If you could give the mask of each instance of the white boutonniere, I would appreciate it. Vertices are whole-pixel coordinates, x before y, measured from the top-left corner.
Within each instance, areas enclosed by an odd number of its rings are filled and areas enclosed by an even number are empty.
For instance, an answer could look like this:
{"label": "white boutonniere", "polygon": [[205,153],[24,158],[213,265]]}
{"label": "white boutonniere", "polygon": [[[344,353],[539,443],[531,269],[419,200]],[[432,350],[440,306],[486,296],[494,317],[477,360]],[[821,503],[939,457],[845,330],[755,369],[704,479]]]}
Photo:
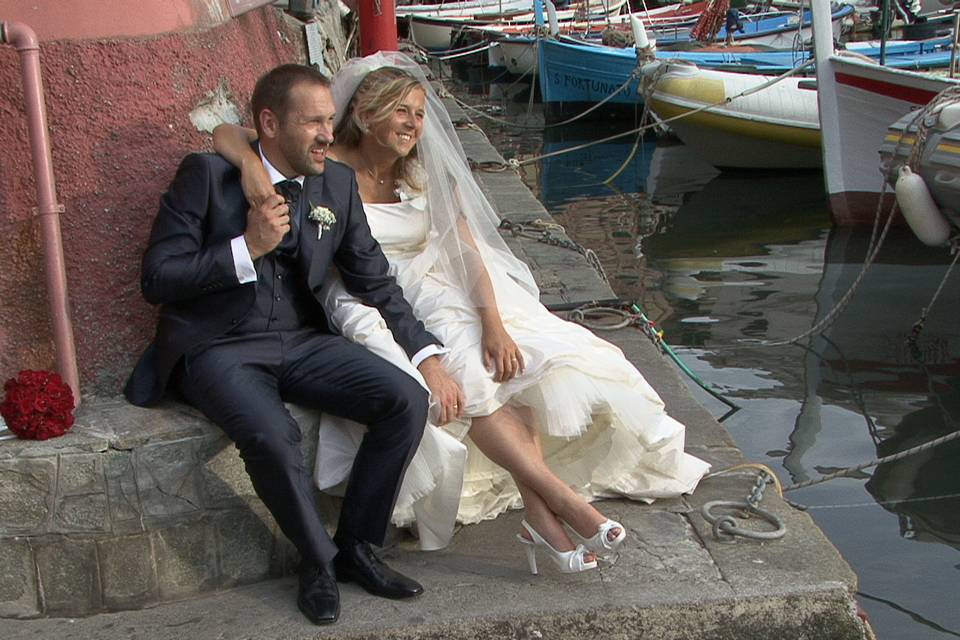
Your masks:
{"label": "white boutonniere", "polygon": [[336,223],[337,219],[333,211],[326,207],[310,203],[310,210],[308,216],[309,220],[318,224],[318,240],[322,237],[323,231],[330,229],[332,225]]}

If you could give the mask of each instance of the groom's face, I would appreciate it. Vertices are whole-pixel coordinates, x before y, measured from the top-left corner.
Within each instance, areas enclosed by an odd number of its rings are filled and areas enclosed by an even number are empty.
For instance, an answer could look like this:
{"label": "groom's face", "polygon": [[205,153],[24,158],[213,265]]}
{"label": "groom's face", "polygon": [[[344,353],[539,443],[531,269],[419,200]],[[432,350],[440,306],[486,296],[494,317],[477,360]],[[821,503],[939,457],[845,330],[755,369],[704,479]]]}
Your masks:
{"label": "groom's face", "polygon": [[265,132],[265,137],[275,145],[281,157],[277,160],[286,166],[279,166],[271,159],[280,171],[289,177],[297,175],[314,175],[323,173],[327,151],[333,140],[333,123],[335,108],[330,89],[319,84],[300,82],[291,88],[287,112],[277,119],[273,132]]}

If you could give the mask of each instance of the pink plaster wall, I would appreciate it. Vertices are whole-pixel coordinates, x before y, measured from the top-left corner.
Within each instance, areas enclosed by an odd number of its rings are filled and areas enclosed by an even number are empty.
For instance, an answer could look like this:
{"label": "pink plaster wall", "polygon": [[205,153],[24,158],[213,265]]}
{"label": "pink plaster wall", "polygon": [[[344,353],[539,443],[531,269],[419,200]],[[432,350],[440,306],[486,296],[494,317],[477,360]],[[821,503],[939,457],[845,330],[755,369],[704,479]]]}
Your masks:
{"label": "pink plaster wall", "polygon": [[231,17],[225,0],[176,0],[125,2],[110,0],[73,0],[66,2],[55,0],[0,0],[0,20],[22,22],[30,26],[41,41],[114,37],[131,37],[187,30],[194,28],[209,28],[222,23]]}
{"label": "pink plaster wall", "polygon": [[[155,310],[143,301],[139,292],[139,262],[159,199],[182,156],[193,150],[210,150],[210,137],[195,130],[188,115],[208,93],[224,82],[237,105],[245,109],[255,78],[279,62],[302,61],[304,46],[299,26],[288,22],[277,9],[265,6],[215,27],[155,36],[118,39],[69,39],[41,43],[41,58],[58,200],[66,208],[61,220],[83,392],[118,393],[136,357],[153,334]],[[52,369],[54,365],[37,225],[31,211],[37,204],[24,116],[19,56],[11,46],[0,46],[0,136],[5,151],[0,156],[0,383],[24,368]],[[60,5],[73,11],[84,2]]]}

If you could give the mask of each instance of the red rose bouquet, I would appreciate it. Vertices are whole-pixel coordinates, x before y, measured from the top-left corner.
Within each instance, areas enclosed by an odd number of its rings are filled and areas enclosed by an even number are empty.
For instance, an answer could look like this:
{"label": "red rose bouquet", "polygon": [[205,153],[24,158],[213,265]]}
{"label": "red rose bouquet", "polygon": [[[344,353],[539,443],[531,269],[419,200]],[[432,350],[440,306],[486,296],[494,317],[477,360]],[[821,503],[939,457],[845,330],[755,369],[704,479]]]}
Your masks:
{"label": "red rose bouquet", "polygon": [[4,384],[5,398],[0,405],[0,412],[9,429],[20,438],[42,440],[63,435],[74,423],[73,411],[75,406],[72,390],[66,385],[58,374],[49,372],[24,370],[20,372],[16,378],[11,378]]}

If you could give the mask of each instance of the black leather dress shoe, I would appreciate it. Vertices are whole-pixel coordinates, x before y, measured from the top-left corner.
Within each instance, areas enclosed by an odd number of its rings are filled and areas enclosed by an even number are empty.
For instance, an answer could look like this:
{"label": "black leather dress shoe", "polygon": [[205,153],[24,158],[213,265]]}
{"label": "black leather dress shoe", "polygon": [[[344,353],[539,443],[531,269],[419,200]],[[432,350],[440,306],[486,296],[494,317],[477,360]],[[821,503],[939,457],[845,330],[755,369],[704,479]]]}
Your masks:
{"label": "black leather dress shoe", "polygon": [[339,591],[335,577],[328,571],[321,567],[304,562],[299,571],[299,585],[297,601],[298,607],[305,616],[313,623],[318,625],[333,624],[338,618],[340,609],[339,600]]}
{"label": "black leather dress shoe", "polygon": [[396,599],[412,598],[421,594],[425,590],[419,583],[391,569],[376,556],[369,543],[354,540],[350,541],[335,540],[339,550],[334,562],[336,579],[341,582],[355,582],[370,593],[382,597]]}

